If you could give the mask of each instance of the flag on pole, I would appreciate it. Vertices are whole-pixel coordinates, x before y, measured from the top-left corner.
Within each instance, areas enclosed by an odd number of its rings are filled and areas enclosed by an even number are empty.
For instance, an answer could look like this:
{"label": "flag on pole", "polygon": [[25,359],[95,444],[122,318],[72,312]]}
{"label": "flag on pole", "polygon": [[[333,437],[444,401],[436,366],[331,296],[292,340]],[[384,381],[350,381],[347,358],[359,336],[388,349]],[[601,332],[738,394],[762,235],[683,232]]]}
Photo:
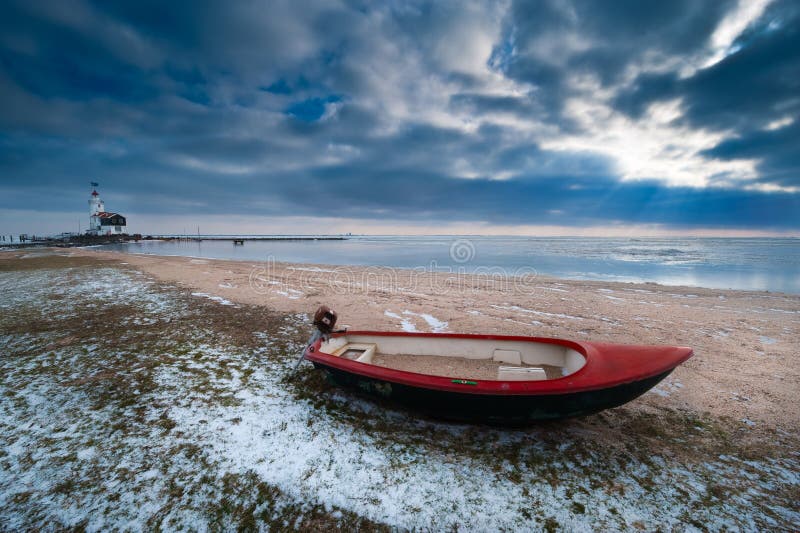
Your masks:
{"label": "flag on pole", "polygon": [[98,183],[94,182],[90,182],[90,185],[93,187],[98,187],[99,185]]}

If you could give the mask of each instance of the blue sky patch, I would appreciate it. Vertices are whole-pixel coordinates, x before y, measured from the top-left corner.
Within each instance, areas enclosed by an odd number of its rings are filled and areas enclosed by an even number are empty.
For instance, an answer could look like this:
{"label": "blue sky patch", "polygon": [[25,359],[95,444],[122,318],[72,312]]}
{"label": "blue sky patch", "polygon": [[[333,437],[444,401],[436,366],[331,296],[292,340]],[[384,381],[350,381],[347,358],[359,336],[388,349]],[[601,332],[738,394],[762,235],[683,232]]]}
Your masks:
{"label": "blue sky patch", "polygon": [[314,122],[320,120],[326,111],[327,104],[335,102],[341,101],[341,98],[337,96],[329,96],[325,98],[311,98],[291,104],[286,110],[286,114],[305,122]]}

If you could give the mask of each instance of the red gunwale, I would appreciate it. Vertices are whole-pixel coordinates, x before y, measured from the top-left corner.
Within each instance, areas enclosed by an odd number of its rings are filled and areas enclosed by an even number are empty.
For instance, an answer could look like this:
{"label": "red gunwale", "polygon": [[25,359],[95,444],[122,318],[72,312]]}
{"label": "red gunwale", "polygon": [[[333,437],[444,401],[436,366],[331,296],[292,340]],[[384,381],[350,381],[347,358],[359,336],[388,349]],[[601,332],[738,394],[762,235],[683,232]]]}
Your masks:
{"label": "red gunwale", "polygon": [[691,357],[693,353],[692,348],[682,347],[612,344],[538,337],[447,333],[417,333],[361,331],[348,331],[331,337],[347,335],[367,335],[393,337],[414,337],[451,338],[533,342],[562,345],[576,350],[586,358],[586,364],[575,373],[556,379],[541,381],[516,381],[472,380],[476,385],[453,383],[452,379],[464,379],[460,376],[435,376],[386,368],[341,358],[320,351],[322,340],[318,341],[305,352],[305,358],[313,362],[374,379],[427,389],[472,394],[497,395],[556,395],[603,389],[637,381],[663,374]]}

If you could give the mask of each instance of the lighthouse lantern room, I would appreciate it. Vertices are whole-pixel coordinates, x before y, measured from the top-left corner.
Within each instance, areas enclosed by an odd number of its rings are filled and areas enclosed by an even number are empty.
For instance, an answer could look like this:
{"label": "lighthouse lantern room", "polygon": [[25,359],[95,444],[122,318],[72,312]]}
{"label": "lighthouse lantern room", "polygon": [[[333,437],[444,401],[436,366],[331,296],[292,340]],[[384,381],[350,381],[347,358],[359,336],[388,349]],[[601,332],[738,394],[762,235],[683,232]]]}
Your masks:
{"label": "lighthouse lantern room", "polygon": [[[89,206],[90,220],[87,234],[92,235],[120,235],[126,233],[126,221],[125,217],[117,213],[109,212],[105,211],[104,203],[95,188],[93,189],[89,201]],[[92,186],[97,186],[93,182]]]}

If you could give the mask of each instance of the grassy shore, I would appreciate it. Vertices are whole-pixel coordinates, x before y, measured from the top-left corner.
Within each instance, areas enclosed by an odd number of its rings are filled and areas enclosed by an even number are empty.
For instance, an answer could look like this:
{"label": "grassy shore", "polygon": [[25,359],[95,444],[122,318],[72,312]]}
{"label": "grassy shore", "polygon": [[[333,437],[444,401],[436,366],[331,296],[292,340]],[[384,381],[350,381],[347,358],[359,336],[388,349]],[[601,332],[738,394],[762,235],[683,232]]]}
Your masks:
{"label": "grassy shore", "polygon": [[747,419],[717,415],[663,399],[620,407],[591,417],[513,430],[439,422],[335,388],[307,365],[294,381],[286,378],[309,331],[307,315],[221,298],[158,279],[123,261],[63,251],[0,254],[0,529],[76,528],[81,529],[341,529],[586,530],[609,529],[793,529],[800,520],[800,445],[794,426],[753,427]]}

